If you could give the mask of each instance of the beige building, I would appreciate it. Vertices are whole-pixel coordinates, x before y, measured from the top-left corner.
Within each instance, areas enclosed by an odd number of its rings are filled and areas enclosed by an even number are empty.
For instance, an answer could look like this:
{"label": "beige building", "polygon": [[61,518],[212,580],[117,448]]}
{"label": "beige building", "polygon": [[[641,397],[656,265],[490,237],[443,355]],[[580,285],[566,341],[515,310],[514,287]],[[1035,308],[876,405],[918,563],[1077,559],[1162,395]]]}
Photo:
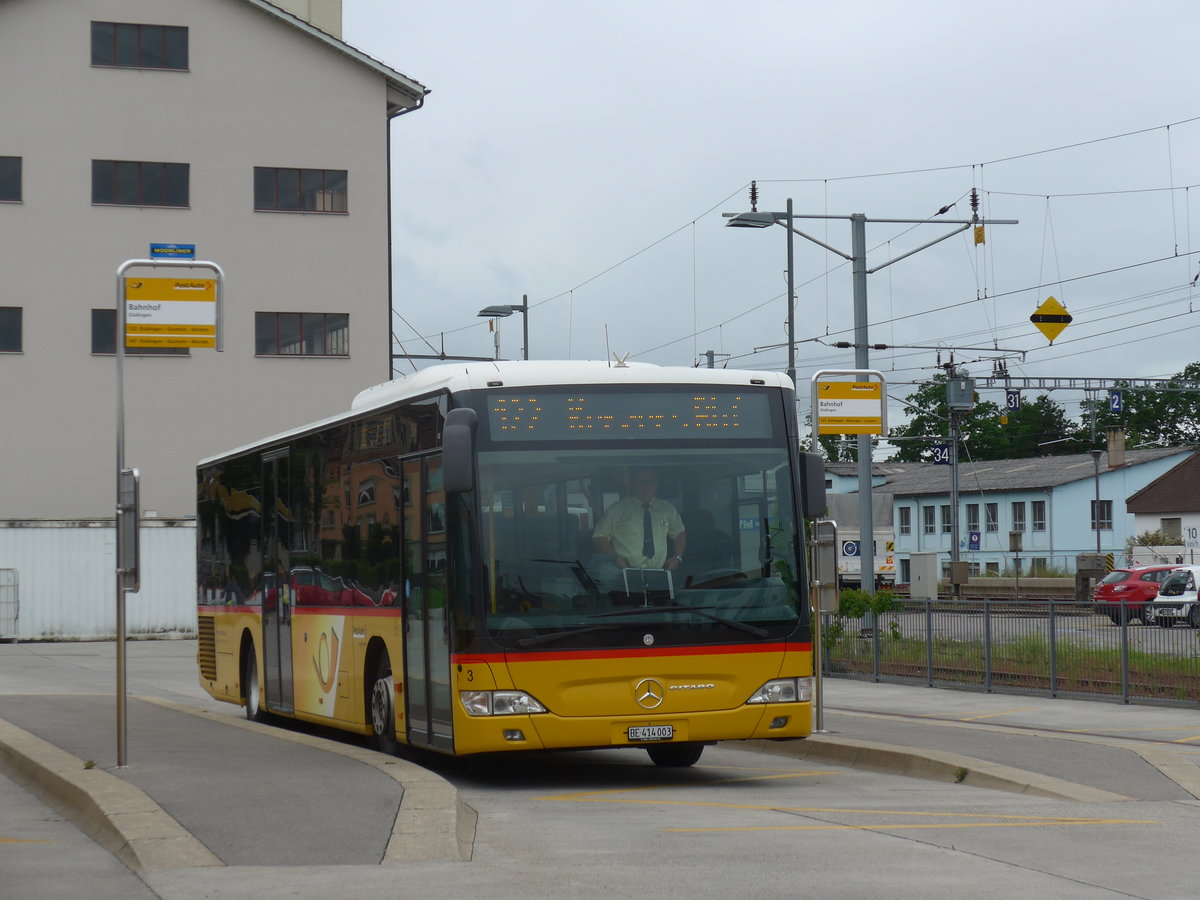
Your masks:
{"label": "beige building", "polygon": [[[116,428],[116,270],[127,260],[148,257],[151,243],[194,244],[197,258],[217,262],[227,274],[223,353],[203,348],[128,352],[124,368],[125,462],[141,472],[144,562],[143,589],[130,597],[130,630],[186,630],[193,617],[195,462],[202,457],[346,408],[356,391],[390,377],[389,156],[394,118],[422,107],[425,87],[340,41],[341,2],[331,0],[0,0],[0,289],[0,638],[102,635],[113,631]],[[142,269],[133,274],[154,277],[209,273]],[[19,619],[4,602],[20,599]]]}

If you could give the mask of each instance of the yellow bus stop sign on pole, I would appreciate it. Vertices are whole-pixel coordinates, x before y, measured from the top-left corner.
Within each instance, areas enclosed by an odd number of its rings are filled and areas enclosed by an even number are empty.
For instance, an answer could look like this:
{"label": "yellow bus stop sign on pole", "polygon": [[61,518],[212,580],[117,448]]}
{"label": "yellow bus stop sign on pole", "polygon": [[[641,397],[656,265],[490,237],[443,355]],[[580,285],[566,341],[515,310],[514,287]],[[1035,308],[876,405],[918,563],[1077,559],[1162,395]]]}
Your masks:
{"label": "yellow bus stop sign on pole", "polygon": [[212,279],[182,278],[125,278],[126,347],[189,348],[214,348],[216,344],[216,281]]}
{"label": "yellow bus stop sign on pole", "polygon": [[814,406],[817,412],[816,419],[819,434],[866,434],[879,435],[885,432],[885,424],[883,384],[879,381],[817,381],[815,387]]}
{"label": "yellow bus stop sign on pole", "polygon": [[1049,296],[1035,311],[1030,317],[1031,323],[1035,324],[1051,344],[1071,322],[1072,318],[1063,305],[1054,296]]}

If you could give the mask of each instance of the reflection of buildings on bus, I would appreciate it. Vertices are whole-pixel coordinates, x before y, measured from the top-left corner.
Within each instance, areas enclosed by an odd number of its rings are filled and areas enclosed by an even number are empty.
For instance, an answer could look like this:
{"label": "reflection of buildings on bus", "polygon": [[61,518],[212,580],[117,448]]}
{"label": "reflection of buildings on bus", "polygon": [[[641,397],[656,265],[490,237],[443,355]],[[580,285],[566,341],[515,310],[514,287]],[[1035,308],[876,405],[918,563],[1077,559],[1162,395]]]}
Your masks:
{"label": "reflection of buildings on bus", "polygon": [[[105,4],[74,2],[0,4],[0,117],[7,135],[0,149],[0,242],[6,259],[0,323],[1,419],[9,436],[0,473],[0,568],[16,569],[21,590],[17,637],[112,635],[115,628],[113,593],[114,458],[109,453],[82,453],[65,434],[106,435],[113,429],[116,313],[114,274],[123,261],[149,255],[151,241],[184,240],[230,275],[224,314],[224,352],[180,347],[130,348],[125,366],[126,463],[141,473],[143,575],[141,591],[128,597],[128,631],[194,630],[194,463],[200,458],[341,411],[347,398],[390,372],[389,272],[390,167],[403,153],[388,151],[392,128],[420,126],[423,117],[393,119],[424,104],[424,87],[342,41],[341,0],[142,0]],[[129,127],[126,113],[133,108],[154,109],[152,127]],[[131,275],[160,278],[172,271],[139,269]],[[61,114],[64,97],[73,97],[70,116]],[[170,58],[157,54],[166,34]]]}
{"label": "reflection of buildings on bus", "polygon": [[411,586],[423,586],[423,573],[445,574],[445,501],[440,468],[409,457],[437,446],[442,412],[435,401],[336,428],[320,436],[301,436],[260,457],[241,457],[214,468],[215,475],[202,485],[198,512],[201,576],[208,598],[219,605],[241,596],[251,605],[274,598],[275,584],[286,585],[296,605],[390,605],[400,593],[401,565]]}

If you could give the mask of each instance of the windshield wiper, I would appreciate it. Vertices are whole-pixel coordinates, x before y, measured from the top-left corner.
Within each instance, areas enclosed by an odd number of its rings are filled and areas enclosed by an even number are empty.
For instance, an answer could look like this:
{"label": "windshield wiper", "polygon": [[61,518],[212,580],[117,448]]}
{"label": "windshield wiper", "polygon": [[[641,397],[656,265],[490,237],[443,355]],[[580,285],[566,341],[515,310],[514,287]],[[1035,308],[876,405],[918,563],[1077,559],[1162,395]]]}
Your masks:
{"label": "windshield wiper", "polygon": [[559,632],[546,633],[530,637],[525,637],[515,641],[518,647],[530,647],[555,642],[562,639],[601,631],[617,629],[621,626],[615,624],[601,624]]}
{"label": "windshield wiper", "polygon": [[669,603],[646,607],[637,607],[622,611],[593,614],[587,618],[602,618],[632,615],[645,615],[660,611],[664,609],[692,612],[704,618],[745,632],[760,638],[765,638],[769,636],[769,632],[763,629],[744,622],[715,615],[704,611],[714,607],[697,607],[676,603]]}

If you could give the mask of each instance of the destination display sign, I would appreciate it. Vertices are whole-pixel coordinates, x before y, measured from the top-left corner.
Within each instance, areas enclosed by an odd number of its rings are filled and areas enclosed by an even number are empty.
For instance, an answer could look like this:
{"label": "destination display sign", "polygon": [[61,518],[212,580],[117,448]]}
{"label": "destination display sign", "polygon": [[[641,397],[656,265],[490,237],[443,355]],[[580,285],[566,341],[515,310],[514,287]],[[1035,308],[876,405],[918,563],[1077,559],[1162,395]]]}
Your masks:
{"label": "destination display sign", "polygon": [[561,441],[647,438],[680,439],[763,439],[772,436],[774,426],[768,394],[760,392],[720,389],[673,391],[619,392],[591,390],[585,388],[562,392],[537,390],[494,392],[487,395],[487,420],[492,441]]}

